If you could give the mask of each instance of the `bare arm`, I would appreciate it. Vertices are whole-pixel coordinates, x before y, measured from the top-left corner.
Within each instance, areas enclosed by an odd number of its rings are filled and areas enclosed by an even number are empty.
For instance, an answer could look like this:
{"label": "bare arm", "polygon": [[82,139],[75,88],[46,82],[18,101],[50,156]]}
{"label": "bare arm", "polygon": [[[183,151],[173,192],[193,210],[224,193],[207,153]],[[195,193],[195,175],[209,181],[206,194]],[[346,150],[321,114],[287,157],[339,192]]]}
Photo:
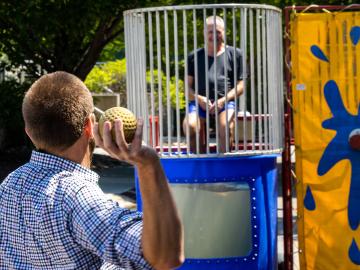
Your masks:
{"label": "bare arm", "polygon": [[[243,80],[239,80],[241,81],[237,81],[236,87],[235,87],[229,91],[228,91],[227,95],[227,99],[228,101],[233,100],[237,97],[241,95],[243,93],[244,87]],[[222,98],[225,100],[225,97]]]}
{"label": "bare arm", "polygon": [[192,89],[193,85],[194,77],[189,75],[188,74],[187,80],[188,78],[188,86],[189,100],[191,101],[195,100],[195,93],[193,87]]}
{"label": "bare arm", "polygon": [[144,228],[143,230],[142,245],[145,258],[157,269],[168,269],[177,267],[183,262],[183,247],[182,238],[183,232],[173,199],[171,195],[170,189],[158,158],[153,160],[152,164],[137,166],[139,175],[140,186],[143,203]]}
{"label": "bare arm", "polygon": [[211,108],[210,111],[210,113],[215,113],[215,108],[216,104],[219,110],[220,110],[225,106],[225,102],[228,101],[235,100],[235,98],[239,96],[243,93],[244,89],[244,85],[243,80],[238,80],[240,81],[237,81],[236,87],[235,87],[229,91],[228,92],[226,98],[225,96],[217,100],[217,104],[214,103]]}
{"label": "bare arm", "polygon": [[[208,106],[210,110],[210,108],[212,104],[210,100],[206,100],[208,99],[206,97],[201,95],[197,95],[198,103],[200,107],[204,110],[206,110],[206,106]],[[188,75],[188,79],[189,99],[190,101],[194,101],[196,98],[195,92],[193,88],[192,90],[194,78],[195,77]]]}
{"label": "bare arm", "polygon": [[114,158],[125,161],[137,167],[143,203],[143,223],[142,246],[144,257],[155,269],[169,269],[177,267],[184,261],[183,244],[183,232],[181,222],[163,170],[156,152],[151,148],[141,145],[142,141],[142,136],[143,122],[139,120],[134,140],[130,146],[125,142],[121,120],[115,120],[114,125],[116,136],[116,144],[112,141],[110,132],[111,128],[110,122],[104,123],[104,140],[102,141],[98,134],[98,124],[94,124],[94,134],[97,144],[105,149]]}

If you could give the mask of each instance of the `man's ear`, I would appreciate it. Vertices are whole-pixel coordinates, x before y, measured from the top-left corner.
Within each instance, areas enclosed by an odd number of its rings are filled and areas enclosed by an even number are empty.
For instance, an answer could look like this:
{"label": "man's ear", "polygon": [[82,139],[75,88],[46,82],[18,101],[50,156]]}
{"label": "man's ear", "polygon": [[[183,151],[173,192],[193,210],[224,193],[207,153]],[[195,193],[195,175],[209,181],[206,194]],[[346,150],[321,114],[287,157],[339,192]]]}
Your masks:
{"label": "man's ear", "polygon": [[34,141],[30,132],[26,127],[25,125],[25,132],[33,144],[38,150],[40,146],[38,145],[40,144],[38,144]]}
{"label": "man's ear", "polygon": [[29,131],[25,125],[25,129],[24,127],[25,131],[25,132],[32,142],[34,143],[34,141],[32,137],[30,132]]}
{"label": "man's ear", "polygon": [[31,137],[27,128],[26,129],[26,125],[24,129],[25,131],[25,132],[30,139],[31,139]]}
{"label": "man's ear", "polygon": [[93,138],[93,126],[95,122],[95,116],[92,112],[92,115],[91,113],[87,119],[86,118],[85,128],[84,126],[84,131],[87,137],[89,138]]}

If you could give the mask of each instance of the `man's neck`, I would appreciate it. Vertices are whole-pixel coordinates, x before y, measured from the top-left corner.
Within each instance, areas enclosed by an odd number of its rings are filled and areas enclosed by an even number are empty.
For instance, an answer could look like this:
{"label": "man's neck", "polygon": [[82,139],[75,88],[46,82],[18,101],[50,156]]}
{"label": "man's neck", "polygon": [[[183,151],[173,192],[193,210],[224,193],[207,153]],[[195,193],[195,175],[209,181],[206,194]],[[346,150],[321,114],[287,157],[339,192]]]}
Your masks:
{"label": "man's neck", "polygon": [[214,56],[212,57],[220,55],[224,50],[225,47],[223,43],[219,44],[217,44],[216,49],[215,51],[213,45],[210,45],[209,43],[208,50],[208,55],[210,56]]}
{"label": "man's neck", "polygon": [[91,154],[88,145],[86,141],[84,141],[84,138],[81,138],[71,146],[68,148],[64,150],[57,150],[51,149],[41,150],[43,151],[56,156],[72,161],[79,164],[83,166],[83,167],[90,168],[91,164]]}

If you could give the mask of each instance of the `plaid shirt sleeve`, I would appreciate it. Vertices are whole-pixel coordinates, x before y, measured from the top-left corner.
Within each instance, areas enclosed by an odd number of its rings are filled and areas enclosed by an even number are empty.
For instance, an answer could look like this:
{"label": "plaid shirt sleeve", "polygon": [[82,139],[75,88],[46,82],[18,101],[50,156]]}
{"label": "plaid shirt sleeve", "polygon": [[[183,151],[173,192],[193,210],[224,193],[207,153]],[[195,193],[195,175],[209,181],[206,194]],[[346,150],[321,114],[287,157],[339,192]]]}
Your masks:
{"label": "plaid shirt sleeve", "polygon": [[142,213],[135,212],[119,207],[117,203],[111,200],[107,199],[105,195],[97,185],[86,183],[73,194],[67,197],[67,201],[68,223],[75,242],[94,253],[108,263],[129,269],[152,269],[148,262],[144,259],[141,246],[142,224]]}

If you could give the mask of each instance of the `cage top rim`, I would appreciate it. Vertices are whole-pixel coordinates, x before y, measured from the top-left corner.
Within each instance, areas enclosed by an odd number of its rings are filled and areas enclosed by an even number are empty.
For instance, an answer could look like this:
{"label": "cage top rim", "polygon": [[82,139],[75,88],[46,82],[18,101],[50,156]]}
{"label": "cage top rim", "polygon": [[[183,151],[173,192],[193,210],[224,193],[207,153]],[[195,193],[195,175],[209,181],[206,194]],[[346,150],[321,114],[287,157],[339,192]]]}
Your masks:
{"label": "cage top rim", "polygon": [[282,10],[274,6],[265,4],[247,4],[229,3],[227,4],[209,4],[191,5],[169,6],[156,7],[142,8],[128,10],[124,11],[123,15],[125,16],[134,15],[138,13],[152,12],[161,11],[180,11],[185,10],[202,9],[219,8],[217,9],[224,8],[242,8],[259,9],[276,11],[282,14]]}
{"label": "cage top rim", "polygon": [[280,155],[283,151],[283,147],[269,150],[250,150],[234,152],[220,153],[210,153],[196,154],[196,153],[188,155],[187,153],[178,153],[172,152],[170,155],[168,152],[158,153],[159,158],[170,159],[187,159],[208,158],[220,158],[218,157],[225,158],[247,157],[249,158],[251,157],[253,158],[267,156],[276,156]]}

